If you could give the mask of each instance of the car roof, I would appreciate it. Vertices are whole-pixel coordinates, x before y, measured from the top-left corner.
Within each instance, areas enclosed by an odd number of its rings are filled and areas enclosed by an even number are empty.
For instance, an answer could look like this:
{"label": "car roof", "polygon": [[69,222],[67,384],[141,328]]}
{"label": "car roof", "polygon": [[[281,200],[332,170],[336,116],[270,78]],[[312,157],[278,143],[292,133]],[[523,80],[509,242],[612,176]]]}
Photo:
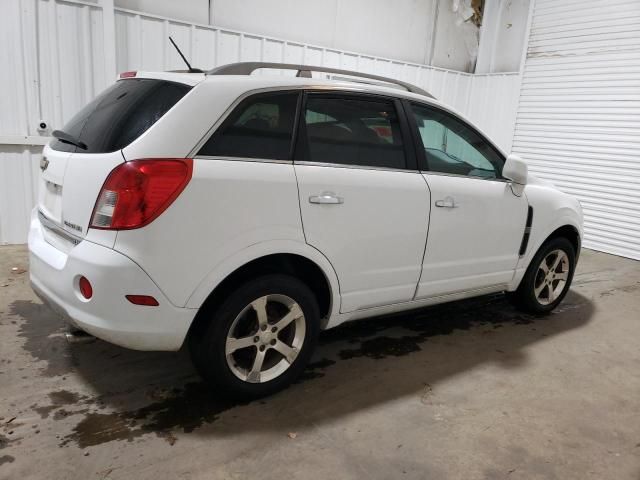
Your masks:
{"label": "car roof", "polygon": [[191,73],[179,71],[165,71],[161,72],[137,71],[134,78],[152,78],[183,83],[192,86],[196,85],[202,82],[214,82],[225,83],[229,81],[238,84],[245,84],[247,91],[263,88],[305,88],[334,89],[367,92],[424,101],[429,103],[440,104],[436,99],[408,91],[399,86],[388,85],[346,79],[311,78],[288,75],[267,74],[249,75],[207,75],[203,73]]}
{"label": "car roof", "polygon": [[465,115],[449,105],[431,97],[407,91],[400,86],[396,87],[345,79],[338,80],[334,79],[300,77],[292,75],[263,74],[245,75],[208,75],[204,73],[193,73],[182,71],[175,71],[153,72],[138,71],[135,78],[153,78],[183,83],[192,86],[200,84],[219,84],[222,89],[226,85],[233,85],[233,90],[241,90],[246,93],[274,90],[299,89],[320,90],[361,93],[370,93],[411,100],[425,104],[431,104],[451,113],[470,125],[485,137],[500,152],[506,156],[506,152],[485,132]]}

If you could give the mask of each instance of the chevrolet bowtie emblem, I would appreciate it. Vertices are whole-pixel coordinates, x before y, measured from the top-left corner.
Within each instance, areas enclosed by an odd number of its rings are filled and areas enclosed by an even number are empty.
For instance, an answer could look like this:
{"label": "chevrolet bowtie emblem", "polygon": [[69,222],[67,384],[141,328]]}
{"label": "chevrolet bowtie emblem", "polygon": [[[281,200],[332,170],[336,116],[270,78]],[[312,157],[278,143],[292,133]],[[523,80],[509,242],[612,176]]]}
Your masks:
{"label": "chevrolet bowtie emblem", "polygon": [[45,157],[41,157],[43,158],[40,161],[40,167],[41,171],[45,171],[47,168],[49,164],[49,160]]}

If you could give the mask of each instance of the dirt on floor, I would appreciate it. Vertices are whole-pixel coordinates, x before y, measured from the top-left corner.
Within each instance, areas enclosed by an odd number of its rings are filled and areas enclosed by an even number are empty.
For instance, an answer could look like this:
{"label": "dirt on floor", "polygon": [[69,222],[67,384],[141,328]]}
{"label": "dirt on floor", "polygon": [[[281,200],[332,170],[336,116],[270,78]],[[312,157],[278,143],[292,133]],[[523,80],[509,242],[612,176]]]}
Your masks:
{"label": "dirt on floor", "polygon": [[29,288],[27,251],[24,247],[0,247],[0,479],[124,479],[313,478],[578,479],[640,479],[640,262],[584,250],[570,294],[554,313],[540,319],[519,313],[500,295],[449,304],[400,315],[352,323],[324,333],[314,360],[298,383],[272,398],[236,405],[223,400],[201,382],[190,365],[187,352],[155,353],[130,351],[102,342],[69,345],[64,338],[65,324],[36,298]]}

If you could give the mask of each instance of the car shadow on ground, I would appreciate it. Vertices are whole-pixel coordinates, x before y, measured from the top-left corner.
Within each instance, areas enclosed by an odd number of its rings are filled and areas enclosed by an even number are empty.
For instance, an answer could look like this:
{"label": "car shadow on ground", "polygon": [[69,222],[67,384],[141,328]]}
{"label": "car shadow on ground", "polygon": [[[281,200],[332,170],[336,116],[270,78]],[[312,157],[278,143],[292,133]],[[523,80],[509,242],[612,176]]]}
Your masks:
{"label": "car shadow on ground", "polygon": [[99,341],[84,345],[68,345],[62,335],[67,327],[43,305],[29,301],[14,301],[11,312],[23,318],[19,333],[24,339],[24,348],[37,360],[43,360],[39,375],[69,377],[78,376],[91,392],[49,391],[49,401],[32,407],[43,418],[78,420],[71,432],[60,438],[60,446],[76,445],[82,448],[116,440],[130,440],[152,433],[173,443],[181,432],[207,436],[226,436],[249,430],[296,431],[308,425],[334,421],[344,416],[408,396],[427,403],[434,386],[446,379],[488,362],[510,369],[518,368],[528,361],[527,347],[545,339],[584,326],[593,314],[593,303],[572,290],[554,313],[541,318],[519,313],[500,295],[476,298],[391,316],[350,323],[323,333],[314,359],[298,382],[287,390],[268,398],[244,404],[229,402],[203,384],[192,368],[187,351],[172,353],[137,352],[124,349]]}

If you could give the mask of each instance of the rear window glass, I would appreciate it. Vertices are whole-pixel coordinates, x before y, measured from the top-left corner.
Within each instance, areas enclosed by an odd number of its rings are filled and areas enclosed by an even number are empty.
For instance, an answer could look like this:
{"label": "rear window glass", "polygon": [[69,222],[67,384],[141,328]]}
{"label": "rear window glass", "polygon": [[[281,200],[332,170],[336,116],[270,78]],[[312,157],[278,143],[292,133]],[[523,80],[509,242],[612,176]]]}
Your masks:
{"label": "rear window glass", "polygon": [[87,146],[86,150],[57,139],[52,142],[51,148],[61,151],[89,153],[106,153],[116,151],[126,147],[154,124],[191,89],[188,85],[153,79],[128,79],[118,81],[99,95],[74,116],[61,130],[66,134]]}

